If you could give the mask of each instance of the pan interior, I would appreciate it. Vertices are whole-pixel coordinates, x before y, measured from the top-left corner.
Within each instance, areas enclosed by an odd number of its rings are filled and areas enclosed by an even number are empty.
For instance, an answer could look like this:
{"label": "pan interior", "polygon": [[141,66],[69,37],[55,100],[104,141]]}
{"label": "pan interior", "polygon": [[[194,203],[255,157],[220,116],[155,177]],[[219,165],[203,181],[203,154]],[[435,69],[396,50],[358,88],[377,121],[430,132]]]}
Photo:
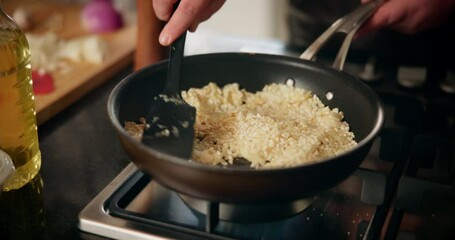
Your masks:
{"label": "pan interior", "polygon": [[[210,54],[185,57],[182,72],[181,89],[185,90],[194,87],[200,88],[211,82],[215,82],[220,86],[236,82],[243,88],[251,92],[255,92],[262,89],[265,85],[273,83],[290,83],[294,81],[296,87],[304,88],[310,90],[319,97],[324,104],[332,108],[338,108],[344,113],[345,119],[349,124],[356,137],[357,143],[370,135],[378,126],[380,111],[378,102],[372,90],[355,78],[349,75],[319,64],[294,58],[270,55],[239,53],[224,53],[222,54]],[[126,121],[133,121],[147,115],[151,103],[150,99],[162,92],[166,79],[166,62],[162,62],[137,72],[125,79],[122,87],[114,101],[115,114],[120,124]]]}

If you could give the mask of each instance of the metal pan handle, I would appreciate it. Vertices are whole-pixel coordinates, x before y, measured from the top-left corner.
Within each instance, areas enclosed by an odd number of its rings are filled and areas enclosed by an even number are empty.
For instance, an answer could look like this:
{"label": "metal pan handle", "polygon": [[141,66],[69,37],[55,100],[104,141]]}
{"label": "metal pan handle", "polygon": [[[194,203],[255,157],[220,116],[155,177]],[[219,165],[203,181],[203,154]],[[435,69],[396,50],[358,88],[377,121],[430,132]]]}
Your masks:
{"label": "metal pan handle", "polygon": [[338,52],[332,65],[332,67],[339,70],[343,69],[345,61],[350,45],[355,34],[361,25],[375,12],[378,7],[382,4],[383,0],[374,0],[369,2],[362,4],[352,12],[340,18],[336,21],[323,33],[300,55],[300,59],[312,60],[323,46],[325,45],[327,41],[337,33],[341,32],[346,34],[345,38]]}

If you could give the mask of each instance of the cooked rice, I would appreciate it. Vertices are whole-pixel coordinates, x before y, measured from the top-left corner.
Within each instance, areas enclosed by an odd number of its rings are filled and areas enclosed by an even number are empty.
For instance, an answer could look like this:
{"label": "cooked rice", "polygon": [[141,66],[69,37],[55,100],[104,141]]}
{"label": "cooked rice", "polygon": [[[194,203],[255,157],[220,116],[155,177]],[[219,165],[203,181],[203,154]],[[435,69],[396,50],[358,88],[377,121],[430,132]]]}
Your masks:
{"label": "cooked rice", "polygon": [[244,158],[251,162],[251,166],[255,168],[274,168],[294,166],[316,161],[342,153],[356,146],[353,133],[349,131],[349,126],[343,119],[343,113],[336,108],[331,109],[323,104],[318,97],[307,90],[282,84],[271,84],[264,87],[262,91],[251,93],[239,88],[237,83],[229,84],[220,89],[215,83],[211,83],[202,88],[194,88],[182,92],[183,99],[198,110],[195,125],[195,142],[192,160],[199,162],[214,165],[230,165],[237,158]]}

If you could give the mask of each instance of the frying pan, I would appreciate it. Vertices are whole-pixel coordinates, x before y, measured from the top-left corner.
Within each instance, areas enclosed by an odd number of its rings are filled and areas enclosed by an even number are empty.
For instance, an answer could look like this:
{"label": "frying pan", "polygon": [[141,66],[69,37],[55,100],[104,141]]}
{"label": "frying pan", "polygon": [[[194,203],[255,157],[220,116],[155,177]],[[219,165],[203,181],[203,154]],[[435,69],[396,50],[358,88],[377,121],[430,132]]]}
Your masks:
{"label": "frying pan", "polygon": [[[211,166],[166,154],[157,147],[147,146],[136,140],[127,133],[123,127],[124,121],[135,121],[148,114],[152,98],[161,93],[165,86],[167,65],[167,61],[160,62],[133,73],[120,82],[112,91],[108,101],[108,114],[119,137],[122,146],[138,168],[151,176],[162,185],[186,195],[211,201],[230,203],[258,203],[285,202],[312,196],[337,184],[349,176],[366,156],[383,123],[383,110],[380,102],[373,90],[356,78],[340,70],[344,62],[351,38],[349,37],[377,6],[375,5],[363,11],[361,16],[356,16],[355,24],[349,23],[354,16],[349,15],[342,21],[334,23],[330,31],[336,32],[346,27],[346,22],[353,26],[348,28],[348,33],[334,64],[337,69],[309,60],[285,56],[250,53],[219,53],[188,56],[184,58],[181,77],[181,89],[185,90],[194,87],[202,87],[213,81],[220,86],[235,82],[239,83],[240,87],[252,92],[261,90],[266,84],[294,82],[296,87],[308,89],[318,96],[324,104],[332,108],[338,108],[344,112],[345,119],[355,135],[358,145],[345,153],[313,163],[292,167],[273,169],[254,169],[246,167],[225,167]],[[310,46],[303,55],[308,59],[312,59],[320,46]]]}

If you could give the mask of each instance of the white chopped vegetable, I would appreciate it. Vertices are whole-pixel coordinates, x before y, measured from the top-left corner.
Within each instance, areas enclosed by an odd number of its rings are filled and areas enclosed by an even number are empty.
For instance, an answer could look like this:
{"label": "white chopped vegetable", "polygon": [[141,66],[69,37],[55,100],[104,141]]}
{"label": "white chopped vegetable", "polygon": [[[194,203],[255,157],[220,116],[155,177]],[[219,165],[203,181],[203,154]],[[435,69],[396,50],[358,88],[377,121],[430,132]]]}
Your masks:
{"label": "white chopped vegetable", "polygon": [[81,38],[71,40],[61,46],[59,53],[62,57],[77,62],[87,62],[97,64],[101,64],[103,61],[105,53],[104,48],[105,48],[104,44],[100,38],[96,36],[91,36],[87,37]]}
{"label": "white chopped vegetable", "polygon": [[31,49],[31,60],[32,68],[45,72],[68,70],[69,62],[86,62],[94,64],[101,64],[105,58],[106,48],[105,42],[97,36],[91,36],[78,38],[67,40],[60,39],[54,32],[47,32],[40,35],[28,34],[26,35]]}

